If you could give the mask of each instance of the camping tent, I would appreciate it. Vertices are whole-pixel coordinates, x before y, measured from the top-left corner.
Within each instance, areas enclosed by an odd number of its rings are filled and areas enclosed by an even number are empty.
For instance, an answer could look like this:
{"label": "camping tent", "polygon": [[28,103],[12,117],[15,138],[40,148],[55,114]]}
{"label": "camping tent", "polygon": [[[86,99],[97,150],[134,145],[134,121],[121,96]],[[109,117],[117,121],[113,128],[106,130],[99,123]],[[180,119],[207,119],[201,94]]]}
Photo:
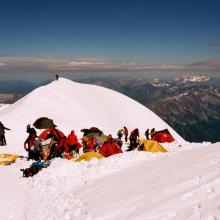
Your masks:
{"label": "camping tent", "polygon": [[172,136],[168,130],[169,129],[165,129],[165,130],[158,131],[153,134],[151,134],[151,139],[157,141],[161,143],[167,142],[170,143],[174,141],[175,141],[174,137]]}
{"label": "camping tent", "polygon": [[89,161],[94,158],[101,159],[105,157],[101,154],[96,152],[88,152],[83,154],[75,161],[78,162],[79,162],[83,160],[88,161]]}
{"label": "camping tent", "polygon": [[139,150],[141,150],[154,153],[155,152],[162,152],[164,153],[168,151],[163,147],[156,141],[152,140],[142,140],[140,143]]}

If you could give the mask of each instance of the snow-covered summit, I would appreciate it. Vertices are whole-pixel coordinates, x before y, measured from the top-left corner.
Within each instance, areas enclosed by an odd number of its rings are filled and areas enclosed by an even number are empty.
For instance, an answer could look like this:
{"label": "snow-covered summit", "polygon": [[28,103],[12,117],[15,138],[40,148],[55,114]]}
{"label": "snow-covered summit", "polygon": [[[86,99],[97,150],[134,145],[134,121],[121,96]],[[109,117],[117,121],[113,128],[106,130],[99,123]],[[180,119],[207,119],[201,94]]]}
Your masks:
{"label": "snow-covered summit", "polygon": [[170,83],[164,80],[156,79],[155,78],[151,84],[155,87],[169,87],[172,85]]}
{"label": "snow-covered summit", "polygon": [[6,109],[1,111],[0,115],[0,119],[7,127],[11,128],[11,132],[7,132],[6,136],[13,136],[13,138],[9,138],[12,142],[8,144],[21,148],[22,143],[18,142],[22,139],[16,137],[26,137],[25,129],[27,124],[33,124],[36,119],[40,117],[48,117],[53,119],[55,124],[67,135],[73,128],[81,138],[82,134],[80,131],[83,128],[88,128],[93,126],[98,127],[103,130],[106,135],[110,133],[114,136],[116,136],[117,131],[124,126],[127,126],[130,131],[135,128],[139,128],[142,136],[147,128],[155,128],[156,130],[168,128],[176,140],[184,140],[167,124],[154,113],[139,103],[124,95],[109,89],[94,85],[77,83],[67,79],[60,78],[59,81],[55,81],[45,86],[39,87]]}
{"label": "snow-covered summit", "polygon": [[182,83],[193,82],[204,82],[210,80],[210,77],[206,75],[202,74],[194,73],[196,74],[188,75],[184,75],[180,78],[176,78],[175,81],[181,81]]}

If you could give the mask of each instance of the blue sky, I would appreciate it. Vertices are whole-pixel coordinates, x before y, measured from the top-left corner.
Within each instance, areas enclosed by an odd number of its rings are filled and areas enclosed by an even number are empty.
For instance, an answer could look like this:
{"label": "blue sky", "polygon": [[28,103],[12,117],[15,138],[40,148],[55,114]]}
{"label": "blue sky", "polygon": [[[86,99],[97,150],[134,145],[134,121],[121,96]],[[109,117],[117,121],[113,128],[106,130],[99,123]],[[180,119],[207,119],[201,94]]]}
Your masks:
{"label": "blue sky", "polygon": [[126,1],[118,0],[106,1],[102,0],[60,1],[49,1],[45,0],[31,1],[22,0],[16,1],[1,1],[0,14],[0,78],[24,78],[28,72],[30,78],[34,75],[35,79],[45,78],[56,71],[61,73],[79,71],[89,74],[96,71],[101,73],[112,72],[119,72],[134,71],[150,72],[151,68],[160,72],[164,71],[162,67],[171,67],[174,75],[173,69],[186,69],[192,64],[198,68],[189,71],[196,71],[219,72],[220,44],[220,2],[216,0],[202,1],[180,1],[158,0],[150,1],[146,0]]}

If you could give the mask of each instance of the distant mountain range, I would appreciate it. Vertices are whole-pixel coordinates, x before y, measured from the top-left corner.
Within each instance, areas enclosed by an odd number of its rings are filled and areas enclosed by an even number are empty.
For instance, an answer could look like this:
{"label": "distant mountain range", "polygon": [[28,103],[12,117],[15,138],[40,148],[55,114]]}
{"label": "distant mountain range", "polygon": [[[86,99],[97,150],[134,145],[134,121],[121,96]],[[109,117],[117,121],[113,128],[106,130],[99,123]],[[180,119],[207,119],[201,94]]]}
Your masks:
{"label": "distant mountain range", "polygon": [[110,88],[125,94],[141,103],[150,109],[158,115],[179,133],[183,137],[187,140],[193,142],[199,142],[206,141],[215,142],[220,141],[220,80],[215,78],[211,78],[208,76],[200,74],[194,74],[192,75],[184,76],[180,78],[176,78],[168,80],[161,80],[157,79],[151,82],[141,79],[132,80],[126,79],[90,79],[86,82],[98,85]]}
{"label": "distant mountain range", "polygon": [[40,86],[48,84],[50,82],[51,82],[50,80],[39,83],[36,83],[28,81],[14,80],[3,80],[5,81],[0,81],[0,103],[4,103],[9,104],[13,103],[36,88]]}
{"label": "distant mountain range", "polygon": [[[153,81],[149,81],[145,79],[134,79],[98,78],[93,78],[81,80],[79,82],[94,84],[112,89],[122,93],[132,98],[146,106],[158,115],[179,133],[183,137],[187,140],[193,142],[199,142],[206,141],[215,142],[220,141],[220,79],[212,78],[202,74],[194,74],[185,76],[168,80],[162,80],[156,79]],[[0,93],[14,93],[14,99],[4,101],[7,103],[11,103],[22,96],[26,94],[38,86],[47,84],[49,82],[44,82],[40,84],[36,84],[22,81],[14,82],[6,81],[8,82],[0,82]]]}

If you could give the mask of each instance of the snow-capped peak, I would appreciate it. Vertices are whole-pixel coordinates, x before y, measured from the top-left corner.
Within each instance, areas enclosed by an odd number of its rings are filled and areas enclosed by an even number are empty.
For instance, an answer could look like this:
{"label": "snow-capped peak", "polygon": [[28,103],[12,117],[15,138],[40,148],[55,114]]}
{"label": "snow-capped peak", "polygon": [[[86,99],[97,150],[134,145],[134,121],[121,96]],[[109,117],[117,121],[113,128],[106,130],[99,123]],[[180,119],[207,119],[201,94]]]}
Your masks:
{"label": "snow-capped peak", "polygon": [[153,82],[150,83],[155,87],[170,87],[171,86],[167,81],[158,79],[154,79]]}
{"label": "snow-capped peak", "polygon": [[182,77],[174,79],[176,80],[174,81],[180,81],[184,83],[191,82],[204,82],[210,80],[210,77],[208,76],[203,74],[199,74],[195,73],[196,74],[188,75],[183,75]]}

